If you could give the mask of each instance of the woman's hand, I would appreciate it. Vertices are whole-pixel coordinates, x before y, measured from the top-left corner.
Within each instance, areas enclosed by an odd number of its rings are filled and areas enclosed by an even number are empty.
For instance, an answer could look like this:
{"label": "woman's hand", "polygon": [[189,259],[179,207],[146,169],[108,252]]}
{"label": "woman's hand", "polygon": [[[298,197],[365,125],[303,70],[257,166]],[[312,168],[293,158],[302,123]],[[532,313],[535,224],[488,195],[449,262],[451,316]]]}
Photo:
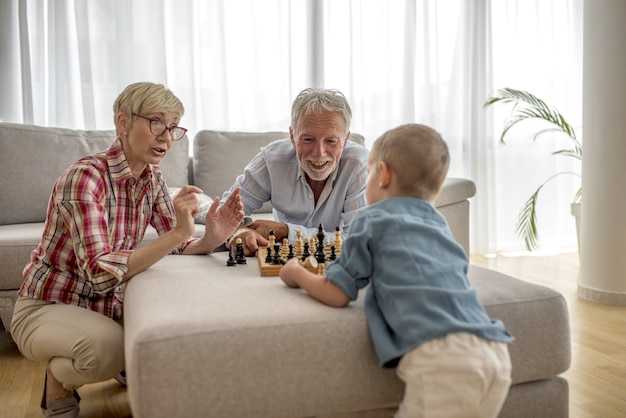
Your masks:
{"label": "woman's hand", "polygon": [[236,188],[229,196],[222,206],[219,207],[220,197],[216,198],[207,213],[205,221],[205,229],[204,238],[208,240],[213,241],[219,245],[225,242],[237,229],[240,225],[245,214],[243,204],[241,201],[240,188]]}
{"label": "woman's hand", "polygon": [[189,185],[184,185],[174,199],[173,202],[176,214],[176,225],[174,229],[178,231],[184,237],[183,240],[185,240],[194,234],[195,229],[194,224],[194,218],[199,210],[199,202],[196,196],[196,193],[202,193],[202,190],[195,186]]}

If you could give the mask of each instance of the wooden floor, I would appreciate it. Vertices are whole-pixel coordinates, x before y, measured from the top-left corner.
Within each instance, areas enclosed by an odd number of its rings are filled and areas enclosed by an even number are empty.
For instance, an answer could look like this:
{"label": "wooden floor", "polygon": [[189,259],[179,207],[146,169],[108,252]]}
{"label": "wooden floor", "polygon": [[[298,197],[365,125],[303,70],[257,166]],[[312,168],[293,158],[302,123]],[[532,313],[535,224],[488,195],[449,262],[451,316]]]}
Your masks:
{"label": "wooden floor", "polygon": [[[556,255],[530,256],[515,257],[502,255],[494,258],[471,256],[471,263],[499,271],[527,281],[550,287],[563,293],[568,303],[571,324],[573,359],[571,369],[564,374],[570,384],[570,418],[601,418],[626,417],[626,308],[592,303],[578,298],[576,294],[579,264],[576,252]],[[43,381],[44,364],[30,361],[22,357],[7,333],[0,333],[0,418],[21,418],[42,417],[39,406]],[[81,417],[104,418],[110,417],[114,418],[131,417],[126,390],[115,379],[106,382],[83,387],[79,391],[82,398],[81,407]]]}
{"label": "wooden floor", "polygon": [[570,385],[570,418],[609,418],[626,417],[626,307],[611,306],[591,302],[578,298],[576,293],[579,270],[579,261],[577,252],[557,255],[510,257],[500,255],[494,258],[471,256],[471,263],[502,272],[521,279],[549,287],[561,292],[567,300],[570,317],[572,352],[572,365],[564,375]]}

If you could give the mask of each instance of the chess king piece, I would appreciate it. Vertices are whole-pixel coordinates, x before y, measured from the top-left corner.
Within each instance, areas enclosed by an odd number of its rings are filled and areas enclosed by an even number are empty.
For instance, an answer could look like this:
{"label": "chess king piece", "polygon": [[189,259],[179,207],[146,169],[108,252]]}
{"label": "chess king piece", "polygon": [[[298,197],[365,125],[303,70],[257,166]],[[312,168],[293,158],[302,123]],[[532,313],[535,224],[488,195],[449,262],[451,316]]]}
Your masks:
{"label": "chess king piece", "polygon": [[318,264],[322,264],[326,262],[326,255],[324,251],[324,240],[325,236],[321,222],[318,228],[316,248],[315,253],[315,257]]}

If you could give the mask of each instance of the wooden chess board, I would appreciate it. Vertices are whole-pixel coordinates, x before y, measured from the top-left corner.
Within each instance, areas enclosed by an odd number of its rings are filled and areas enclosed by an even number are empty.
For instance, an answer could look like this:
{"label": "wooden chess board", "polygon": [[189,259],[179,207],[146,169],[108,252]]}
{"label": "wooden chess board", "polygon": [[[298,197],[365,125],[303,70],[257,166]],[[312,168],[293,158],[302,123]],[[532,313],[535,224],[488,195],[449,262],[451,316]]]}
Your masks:
{"label": "wooden chess board", "polygon": [[[260,274],[262,277],[279,276],[279,272],[282,267],[282,264],[271,264],[266,262],[267,251],[267,247],[259,247],[257,254],[258,264],[259,264]],[[304,266],[308,270],[314,273],[319,273],[319,268],[318,263],[313,256],[309,256],[309,259],[305,262],[300,261],[300,264]],[[327,257],[330,252],[329,248],[325,248],[327,255]]]}
{"label": "wooden chess board", "polygon": [[[335,230],[335,239],[332,244],[328,244],[324,245],[324,250],[326,261],[321,266],[313,255],[308,257],[305,261],[300,261],[300,265],[304,266],[308,270],[317,274],[324,274],[326,265],[330,259],[340,256],[342,240],[338,226]],[[261,276],[278,276],[281,268],[287,260],[287,240],[285,239],[283,244],[278,244],[282,263],[266,262],[268,247],[264,246],[258,248],[257,257]],[[314,254],[317,243],[324,241],[324,234],[321,223],[315,241],[306,239],[302,240],[300,231],[297,232],[298,239],[293,247],[290,245],[288,246],[295,251],[291,254],[302,254],[302,244],[306,248],[311,243],[310,253]],[[272,231],[269,238],[270,248],[274,248],[274,236]],[[273,256],[273,250],[269,253]]]}

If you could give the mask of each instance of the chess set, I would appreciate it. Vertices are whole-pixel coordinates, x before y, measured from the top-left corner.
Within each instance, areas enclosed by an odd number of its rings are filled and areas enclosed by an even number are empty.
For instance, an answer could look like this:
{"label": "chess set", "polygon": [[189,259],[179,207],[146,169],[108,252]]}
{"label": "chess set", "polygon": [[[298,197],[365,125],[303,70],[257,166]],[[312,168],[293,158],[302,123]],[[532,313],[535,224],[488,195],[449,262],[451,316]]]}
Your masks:
{"label": "chess set", "polygon": [[[293,258],[297,258],[300,264],[310,271],[317,274],[324,274],[327,263],[334,260],[340,255],[342,242],[340,229],[336,227],[334,240],[332,244],[324,244],[325,238],[325,233],[320,223],[317,235],[310,239],[302,237],[301,231],[297,231],[297,238],[295,243],[291,245],[286,238],[281,243],[277,242],[273,231],[270,231],[268,246],[259,247],[257,255],[261,277],[278,276],[281,268],[287,261]],[[227,265],[231,266],[247,263],[242,244],[239,238],[231,249]]]}
{"label": "chess set", "polygon": [[297,231],[297,238],[295,244],[290,244],[287,239],[283,239],[282,243],[277,243],[272,231],[270,231],[269,244],[267,247],[259,247],[257,255],[261,276],[278,276],[281,268],[286,262],[292,258],[297,258],[300,264],[310,271],[317,274],[324,274],[327,263],[334,260],[340,255],[342,242],[341,233],[338,227],[335,230],[335,237],[332,244],[324,244],[325,238],[325,233],[320,223],[317,235],[310,239],[302,237],[301,231]]}

